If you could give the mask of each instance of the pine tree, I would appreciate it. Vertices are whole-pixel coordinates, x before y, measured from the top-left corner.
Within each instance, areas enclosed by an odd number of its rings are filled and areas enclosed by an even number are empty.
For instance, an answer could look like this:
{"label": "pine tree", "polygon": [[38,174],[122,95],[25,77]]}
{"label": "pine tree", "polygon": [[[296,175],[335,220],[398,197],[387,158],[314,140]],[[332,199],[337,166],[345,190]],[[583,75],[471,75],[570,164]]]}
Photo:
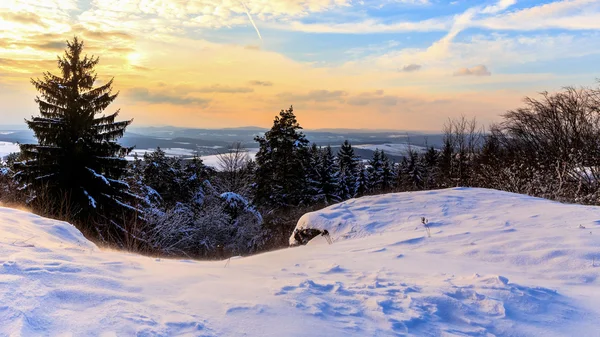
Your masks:
{"label": "pine tree", "polygon": [[357,194],[357,184],[359,172],[358,170],[359,158],[355,155],[354,150],[348,140],[345,140],[340,149],[337,156],[339,165],[340,175],[339,173],[340,187],[339,196],[344,200],[352,198]]}
{"label": "pine tree", "polygon": [[424,169],[424,189],[430,189],[436,187],[436,183],[438,174],[438,161],[439,155],[437,150],[433,147],[429,147],[426,153],[422,157],[422,165]]}
{"label": "pine tree", "polygon": [[392,161],[387,156],[384,151],[380,151],[380,156],[382,164],[381,169],[381,184],[380,189],[385,192],[389,192],[394,186],[394,165]]}
{"label": "pine tree", "polygon": [[297,206],[305,200],[307,192],[306,177],[308,170],[306,166],[309,161],[308,141],[301,131],[302,127],[298,123],[293,112],[293,106],[286,110],[282,110],[279,115],[275,118],[273,126],[263,137],[254,138],[259,144],[259,150],[256,156],[256,168],[254,198],[254,202],[258,205],[276,208],[280,207]]}
{"label": "pine tree", "polygon": [[20,163],[17,178],[24,183],[32,194],[44,192],[53,202],[62,202],[67,195],[73,215],[88,216],[95,211],[101,210],[106,213],[119,213],[125,210],[136,211],[126,202],[135,196],[128,192],[128,185],[120,179],[126,169],[127,163],[125,156],[132,150],[118,144],[117,139],[121,138],[132,120],[115,122],[119,112],[99,116],[118,96],[112,93],[113,80],[94,88],[97,77],[94,70],[99,61],[98,57],[82,56],[84,43],[75,37],[72,41],[68,41],[65,55],[57,59],[61,73],[59,77],[49,72],[44,73],[43,79],[32,79],[32,83],[41,94],[35,100],[39,107],[40,116],[33,117],[25,122],[35,135],[39,144],[20,145],[24,160]]}
{"label": "pine tree", "polygon": [[381,190],[382,184],[382,170],[383,164],[381,156],[381,152],[377,149],[376,149],[373,154],[372,158],[369,162],[368,170],[369,174],[370,190],[377,191]]}
{"label": "pine tree", "polygon": [[322,193],[321,186],[321,175],[323,163],[322,159],[321,150],[314,142],[309,149],[309,155],[307,159],[308,163],[306,165],[307,168],[306,177],[307,194],[305,199],[305,203],[311,205],[316,204],[325,203],[325,197]]}
{"label": "pine tree", "polygon": [[356,192],[355,196],[363,196],[367,194],[371,191],[371,184],[369,178],[369,172],[367,168],[363,163],[359,163],[359,165],[357,169],[358,171],[358,175],[357,179],[356,188],[355,187]]}
{"label": "pine tree", "polygon": [[441,187],[449,187],[453,185],[452,181],[454,176],[454,158],[455,154],[454,147],[450,138],[448,136],[444,138],[444,142],[442,150],[438,158],[438,180]]}
{"label": "pine tree", "polygon": [[341,201],[338,195],[339,187],[339,170],[336,159],[330,146],[328,146],[321,150],[321,160],[320,185],[319,183],[320,192],[324,197],[326,203],[329,204]]}
{"label": "pine tree", "polygon": [[407,175],[409,185],[411,190],[419,190],[423,189],[424,181],[424,168],[420,159],[419,154],[415,151],[411,149],[408,154],[408,158]]}

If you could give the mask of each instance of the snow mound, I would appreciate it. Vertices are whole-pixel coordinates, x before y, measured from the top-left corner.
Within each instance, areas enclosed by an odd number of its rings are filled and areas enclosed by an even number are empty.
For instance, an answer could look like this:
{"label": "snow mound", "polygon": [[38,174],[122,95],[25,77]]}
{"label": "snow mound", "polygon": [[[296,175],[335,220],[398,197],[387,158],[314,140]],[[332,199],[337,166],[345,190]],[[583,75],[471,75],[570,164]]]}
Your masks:
{"label": "snow mound", "polygon": [[41,252],[45,252],[51,249],[58,248],[62,249],[86,251],[97,251],[98,249],[96,245],[86,239],[79,230],[69,223],[47,219],[24,211],[6,208],[0,208],[0,228],[1,238],[0,245],[7,247],[13,247],[13,249],[24,248],[33,248]]}
{"label": "snow mound", "polygon": [[[440,191],[396,194],[356,199],[305,216],[298,224],[329,229],[335,241],[331,246],[319,237],[307,245],[275,252],[217,262],[159,259],[100,249],[88,241],[71,225],[0,207],[0,336],[354,336],[599,336],[600,308],[600,208],[568,205],[501,192],[477,189],[452,189]],[[420,224],[421,215],[429,219],[431,238]]]}

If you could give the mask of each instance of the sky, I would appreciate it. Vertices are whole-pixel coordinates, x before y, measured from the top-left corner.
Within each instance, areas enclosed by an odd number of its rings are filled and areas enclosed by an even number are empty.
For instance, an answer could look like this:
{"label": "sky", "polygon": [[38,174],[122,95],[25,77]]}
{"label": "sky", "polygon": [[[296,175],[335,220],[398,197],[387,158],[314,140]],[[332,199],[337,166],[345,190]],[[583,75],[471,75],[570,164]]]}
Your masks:
{"label": "sky", "polygon": [[105,113],[121,108],[121,119],[133,118],[136,126],[165,125],[208,128],[250,126],[269,127],[278,111],[293,105],[300,124],[306,128],[361,128],[436,131],[450,118],[461,116],[475,117],[483,124],[498,122],[505,111],[521,106],[524,96],[537,96],[540,91],[556,91],[565,86],[596,86],[600,73],[600,0],[538,1],[534,0],[467,1],[409,0],[0,0],[0,124],[17,124],[37,113],[36,92],[29,80],[49,71],[58,74],[56,57],[64,52],[66,40],[78,36],[84,40],[86,53],[100,57],[98,85],[114,77],[114,89],[120,95]]}

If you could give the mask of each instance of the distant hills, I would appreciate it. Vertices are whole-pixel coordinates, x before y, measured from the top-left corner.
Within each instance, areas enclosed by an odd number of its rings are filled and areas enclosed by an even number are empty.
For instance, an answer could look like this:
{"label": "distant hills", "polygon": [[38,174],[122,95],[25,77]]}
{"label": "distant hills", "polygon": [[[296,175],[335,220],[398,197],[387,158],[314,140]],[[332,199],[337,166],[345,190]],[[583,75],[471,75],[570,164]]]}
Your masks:
{"label": "distant hills", "polygon": [[[225,151],[233,142],[240,142],[247,148],[257,148],[258,144],[254,141],[255,137],[261,135],[269,129],[253,126],[215,129],[191,128],[185,128],[169,126],[131,126],[119,142],[126,146],[134,146],[138,149],[154,149],[158,147],[165,149],[185,149],[190,150],[199,155],[213,155]],[[430,133],[410,131],[370,130],[362,129],[331,129],[303,130],[310,141],[322,146],[330,145],[336,147],[348,140],[354,145],[363,145],[356,148],[357,154],[364,158],[369,158],[375,148],[387,150],[390,157],[397,159],[402,157],[401,151],[397,151],[408,146],[397,146],[397,144],[412,144],[415,149],[430,146],[441,149],[443,135],[438,133]],[[33,133],[24,125],[9,125],[0,127],[0,141],[14,143],[36,143]]]}

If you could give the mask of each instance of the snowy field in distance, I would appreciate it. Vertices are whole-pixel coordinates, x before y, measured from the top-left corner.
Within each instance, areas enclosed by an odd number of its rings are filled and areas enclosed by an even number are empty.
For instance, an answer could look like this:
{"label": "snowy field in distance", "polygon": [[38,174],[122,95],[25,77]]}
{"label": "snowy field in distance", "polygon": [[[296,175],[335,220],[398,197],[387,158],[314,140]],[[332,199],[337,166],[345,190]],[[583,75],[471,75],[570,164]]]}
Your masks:
{"label": "snowy field in distance", "polygon": [[[191,149],[179,148],[165,148],[161,150],[164,150],[167,156],[176,157],[190,158],[194,156],[195,151]],[[206,166],[212,167],[216,169],[220,169],[219,158],[218,153],[213,155],[206,155],[200,156]],[[133,153],[137,153],[140,159],[142,159],[143,155],[148,152],[152,152],[156,149],[134,149],[131,154],[127,158],[129,161],[134,160]],[[248,155],[250,159],[254,159],[256,154],[259,150],[256,148],[252,148],[247,150]],[[226,150],[215,147],[214,150],[215,153],[223,152]]]}
{"label": "snowy field in distance", "polygon": [[[191,149],[183,148],[164,148],[162,149],[167,156],[174,157],[190,157],[194,156],[195,151]],[[150,153],[155,151],[157,149],[133,149],[130,154],[127,158],[127,160],[134,160],[134,156],[136,153],[141,160],[145,153]]]}
{"label": "snowy field in distance", "polygon": [[[249,257],[217,262],[158,259],[99,249],[68,223],[49,220],[20,211],[0,207],[0,336],[48,336],[65,335],[132,336],[542,336],[600,336],[600,207],[569,205],[508,193],[482,189],[450,189],[437,191],[392,194],[351,200],[304,216],[298,224],[330,229],[334,242],[331,246],[320,236],[305,246]],[[421,215],[429,219],[431,238],[420,224]]]}
{"label": "snowy field in distance", "polygon": [[[210,155],[206,156],[202,156],[201,158],[206,166],[212,167],[218,170],[220,167],[219,155]],[[249,158],[253,160],[254,160],[256,155],[258,151],[258,148],[250,148],[252,149],[247,149],[247,153]]]}
{"label": "snowy field in distance", "polygon": [[1,159],[10,154],[15,152],[19,152],[20,150],[19,145],[15,143],[5,142],[1,142],[0,140],[0,159]]}
{"label": "snowy field in distance", "polygon": [[419,152],[423,152],[427,150],[426,148],[419,146],[411,145],[404,143],[387,143],[385,144],[369,144],[353,145],[354,149],[355,148],[374,151],[378,149],[383,151],[387,154],[395,156],[403,156],[407,154],[409,146],[413,150]]}

